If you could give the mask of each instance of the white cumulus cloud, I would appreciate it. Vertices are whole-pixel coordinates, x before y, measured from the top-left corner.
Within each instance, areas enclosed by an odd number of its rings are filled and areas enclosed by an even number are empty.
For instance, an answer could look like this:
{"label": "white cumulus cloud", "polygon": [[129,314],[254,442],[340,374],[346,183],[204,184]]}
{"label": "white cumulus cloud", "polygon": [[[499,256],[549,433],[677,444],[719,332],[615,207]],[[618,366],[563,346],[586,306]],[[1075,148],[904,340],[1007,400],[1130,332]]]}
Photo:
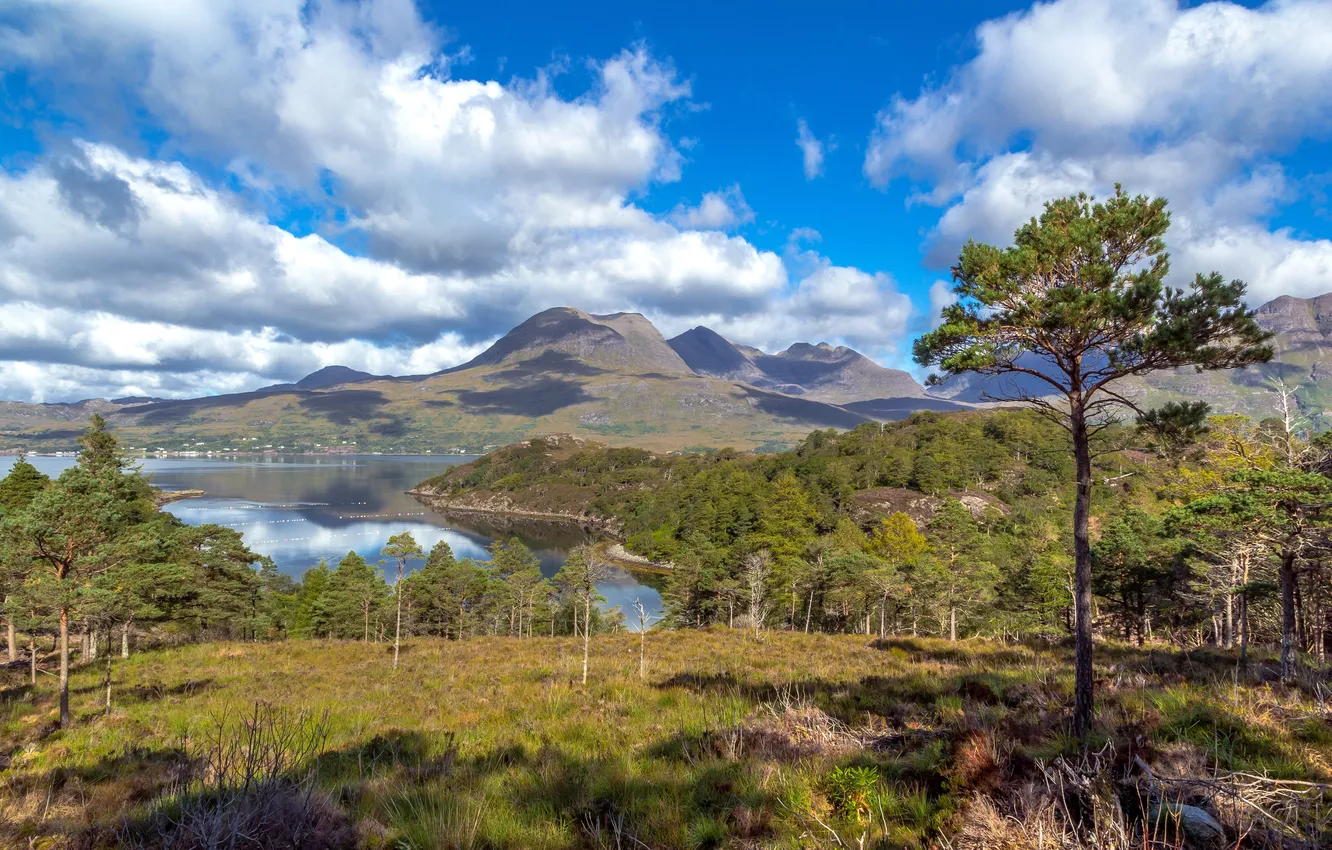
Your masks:
{"label": "white cumulus cloud", "polygon": [[[586,64],[587,90],[570,96],[553,84],[570,66],[556,65],[507,82],[466,78],[461,53],[427,25],[412,0],[179,0],[18,0],[0,13],[0,66],[20,70],[52,93],[53,106],[80,120],[81,133],[0,178],[0,395],[49,399],[104,394],[186,395],[242,389],[293,378],[332,362],[378,373],[427,372],[465,360],[494,337],[541,309],[566,304],[597,312],[640,310],[667,328],[708,318],[781,327],[798,340],[821,329],[815,317],[798,318],[794,307],[811,285],[780,256],[730,232],[755,218],[738,185],[705,194],[698,204],[655,216],[639,200],[654,188],[678,180],[685,159],[666,127],[673,115],[688,113],[691,84],[640,44]],[[158,150],[129,152],[116,128],[145,116],[170,140]],[[109,105],[124,102],[129,113],[108,119]],[[298,230],[289,218],[315,221]]]}
{"label": "white cumulus cloud", "polygon": [[1056,0],[982,24],[976,31],[977,56],[914,97],[897,96],[879,113],[864,162],[865,175],[879,186],[901,177],[915,184],[915,201],[945,208],[931,236],[927,258],[932,265],[947,264],[967,237],[1006,243],[1017,225],[1039,211],[1044,200],[1082,190],[1104,196],[1119,181],[1130,191],[1165,195],[1171,202],[1175,221],[1169,239],[1181,277],[1213,269],[1248,280],[1255,303],[1281,294],[1310,295],[1332,290],[1326,259],[1332,243],[1266,227],[1265,219],[1300,191],[1281,168],[1279,158],[1305,139],[1332,136],[1332,54],[1321,46],[1332,42],[1332,5],[1322,0],[1273,0],[1254,9],[1220,1],[1184,6],[1171,0]]}
{"label": "white cumulus cloud", "polygon": [[700,203],[696,206],[679,206],[668,216],[671,221],[681,227],[703,229],[725,229],[752,222],[754,218],[754,213],[745,200],[738,184],[721,191],[705,193]]}
{"label": "white cumulus cloud", "polygon": [[822,175],[825,155],[825,144],[815,136],[809,128],[805,119],[801,118],[797,122],[797,133],[796,144],[801,151],[803,170],[806,180],[813,180]]}

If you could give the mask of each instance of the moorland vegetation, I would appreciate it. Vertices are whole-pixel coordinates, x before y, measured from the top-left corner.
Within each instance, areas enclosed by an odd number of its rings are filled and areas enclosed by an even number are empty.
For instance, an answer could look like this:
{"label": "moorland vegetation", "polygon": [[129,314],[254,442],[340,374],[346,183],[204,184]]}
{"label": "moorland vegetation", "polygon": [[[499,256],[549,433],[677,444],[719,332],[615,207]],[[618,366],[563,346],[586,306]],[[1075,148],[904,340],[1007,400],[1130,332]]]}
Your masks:
{"label": "moorland vegetation", "polygon": [[526,440],[423,483],[417,494],[444,510],[482,505],[586,517],[637,556],[667,568],[663,620],[630,635],[624,613],[596,604],[607,560],[598,546],[580,548],[550,580],[518,540],[498,541],[482,563],[395,534],[376,565],[355,553],[290,579],[223,526],[188,526],[156,508],[152,486],[126,459],[103,421],[94,417],[77,464],[50,481],[21,458],[0,485],[0,558],[10,654],[0,701],[0,841],[34,847],[1136,847],[1314,848],[1332,843],[1332,730],[1327,666],[1332,440],[1309,429],[1284,386],[1272,387],[1273,417],[1211,416],[1197,403],[1137,412],[1113,383],[1126,375],[1185,364],[1215,369],[1266,356],[1239,285],[1201,276],[1186,294],[1163,288],[1163,204],[1119,195],[1102,205],[1080,197],[1053,203],[1004,251],[969,245],[956,272],[960,302],[916,352],[948,372],[1019,373],[1041,349],[1060,367],[1045,376],[1064,396],[1022,397],[1029,408],[917,414],[902,422],[811,433],[790,452],[659,454],[562,438]]}

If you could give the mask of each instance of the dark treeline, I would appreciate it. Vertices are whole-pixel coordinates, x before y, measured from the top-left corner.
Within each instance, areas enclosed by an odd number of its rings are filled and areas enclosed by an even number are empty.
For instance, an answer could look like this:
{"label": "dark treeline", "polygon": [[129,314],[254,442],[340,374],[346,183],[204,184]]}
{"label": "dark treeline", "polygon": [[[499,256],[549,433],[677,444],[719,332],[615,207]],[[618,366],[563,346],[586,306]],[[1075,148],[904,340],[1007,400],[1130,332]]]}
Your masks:
{"label": "dark treeline", "polygon": [[38,672],[39,640],[50,639],[59,658],[61,724],[69,724],[68,685],[71,634],[78,636],[80,657],[89,661],[105,654],[109,702],[112,654],[128,655],[135,630],[168,625],[178,633],[225,638],[256,638],[272,629],[266,597],[280,578],[271,562],[247,550],[238,532],[218,525],[188,526],[171,514],[157,510],[151,485],[128,463],[100,417],[94,416],[76,464],[51,481],[21,457],[0,484],[0,576],[7,627],[8,661],[17,661],[20,631],[25,635],[33,682]]}
{"label": "dark treeline", "polygon": [[[866,633],[1060,638],[1073,632],[1071,514],[1073,504],[1072,459],[1066,432],[1038,411],[1012,409],[956,414],[920,413],[900,423],[863,425],[849,433],[815,432],[791,452],[751,456],[728,451],[684,456],[538,440],[503,450],[426,483],[454,498],[475,491],[506,491],[516,499],[561,497],[617,524],[632,552],[672,564],[665,624],[678,628],[711,625]],[[1092,492],[1095,627],[1101,636],[1189,645],[1208,643],[1247,652],[1247,645],[1285,646],[1288,664],[1299,650],[1323,659],[1328,629],[1328,437],[1304,437],[1298,421],[1220,416],[1186,436],[1118,425],[1099,434]]]}
{"label": "dark treeline", "polygon": [[[595,586],[599,567],[589,550],[575,552],[553,581],[542,578],[537,559],[516,539],[492,544],[490,563],[455,559],[447,544],[439,543],[426,556],[407,532],[394,536],[382,553],[387,560],[372,564],[353,551],[332,568],[322,562],[297,581],[279,572],[271,560],[247,549],[240,533],[219,525],[190,526],[158,508],[150,482],[125,458],[102,418],[94,416],[77,463],[52,481],[21,456],[0,483],[0,591],[3,595],[7,661],[25,663],[34,684],[48,654],[58,658],[61,724],[69,724],[68,681],[71,658],[106,664],[106,705],[111,708],[113,657],[126,657],[144,637],[158,643],[206,640],[262,640],[303,637],[393,641],[412,634],[459,638],[476,635],[583,635],[621,628],[622,612],[600,610]],[[402,579],[402,566],[423,555],[425,566]],[[402,582],[387,583],[382,567],[395,564]]]}
{"label": "dark treeline", "polygon": [[[592,555],[588,550],[575,551],[555,578],[543,578],[537,559],[519,539],[494,541],[488,548],[491,560],[457,559],[446,541],[437,543],[426,555],[423,566],[402,579],[402,634],[460,639],[477,636],[534,636],[583,635],[587,619],[581,586]],[[379,565],[370,563],[355,552],[350,552],[334,567],[322,562],[306,572],[299,582],[286,578],[286,587],[272,599],[276,637],[346,639],[391,642],[396,628],[397,597]],[[624,615],[617,609],[602,611],[595,604],[606,601],[592,588],[591,633],[621,629]],[[412,539],[406,532],[395,540]]]}
{"label": "dark treeline", "polygon": [[[1062,637],[1074,631],[1067,435],[1036,411],[998,410],[957,414],[921,413],[899,423],[813,433],[792,451],[765,456],[730,452],[672,456],[539,439],[494,453],[430,483],[449,494],[494,490],[572,498],[619,527],[631,552],[671,564],[663,625],[943,636]],[[113,655],[127,655],[137,641],[316,638],[398,643],[405,636],[584,636],[623,627],[623,612],[600,610],[596,586],[606,566],[593,548],[575,551],[557,577],[543,578],[536,557],[517,539],[492,543],[489,562],[458,559],[444,542],[424,553],[405,532],[392,538],[375,563],[352,551],[335,566],[321,562],[296,581],[250,550],[236,531],[218,526],[189,526],[155,507],[152,486],[124,459],[102,421],[93,419],[78,464],[50,481],[22,458],[0,483],[0,553],[11,663],[26,655],[35,678],[40,658],[54,651],[66,686],[70,656],[106,662],[109,702]],[[1225,416],[1181,442],[1124,426],[1105,430],[1093,487],[1094,627],[1105,638],[1230,647],[1246,658],[1252,645],[1281,649],[1284,673],[1292,675],[1300,652],[1323,660],[1329,627],[1329,437],[1301,437],[1298,421]],[[402,568],[419,557],[425,564],[409,574]]]}

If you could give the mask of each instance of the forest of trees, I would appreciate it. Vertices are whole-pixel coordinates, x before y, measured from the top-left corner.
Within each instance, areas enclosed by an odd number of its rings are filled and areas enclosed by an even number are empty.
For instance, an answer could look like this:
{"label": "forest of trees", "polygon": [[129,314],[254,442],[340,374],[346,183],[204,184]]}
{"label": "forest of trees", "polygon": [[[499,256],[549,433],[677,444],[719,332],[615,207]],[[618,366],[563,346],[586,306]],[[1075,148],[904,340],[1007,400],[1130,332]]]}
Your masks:
{"label": "forest of trees", "polygon": [[[1114,387],[1155,368],[1230,368],[1269,358],[1266,337],[1242,303],[1244,284],[1200,274],[1187,292],[1165,288],[1164,201],[1117,193],[1102,205],[1081,195],[1052,202],[1003,249],[970,242],[953,272],[960,302],[945,310],[945,323],[916,343],[916,357],[947,372],[1024,373],[1050,384],[1053,394],[1020,396],[1024,408],[916,415],[894,424],[867,423],[849,432],[815,431],[791,451],[761,456],[725,450],[679,456],[537,438],[493,453],[422,484],[444,498],[498,492],[596,518],[638,555],[670,565],[663,625],[913,635],[1075,638],[1077,683],[1074,728],[1083,735],[1091,719],[1091,637],[1226,647],[1245,660],[1255,645],[1279,650],[1281,678],[1295,678],[1302,655],[1325,659],[1332,560],[1332,436],[1310,432],[1290,391],[1273,386],[1273,418],[1210,417],[1203,403],[1175,403],[1147,412]],[[488,563],[456,558],[444,543],[425,554],[408,533],[393,536],[374,565],[353,551],[333,567],[321,562],[295,581],[249,550],[235,530],[209,525],[190,527],[154,507],[152,486],[127,463],[101,418],[94,417],[77,464],[50,482],[22,458],[0,484],[0,569],[11,662],[25,634],[36,677],[37,640],[53,640],[60,659],[61,721],[66,724],[70,633],[80,636],[84,660],[106,653],[109,701],[113,640],[127,653],[136,629],[161,639],[318,637],[392,642],[394,670],[402,636],[583,635],[601,630],[619,628],[624,615],[594,605],[605,563],[593,547],[576,550],[552,581],[517,539],[494,543]],[[1042,352],[1057,369],[1033,370],[1030,353]]]}
{"label": "forest of trees", "polygon": [[[1145,631],[1148,570],[1162,574],[1172,610],[1192,592],[1185,568],[1166,566],[1184,550],[1211,548],[1212,555],[1264,539],[1279,567],[1281,676],[1292,678],[1299,647],[1322,649],[1322,587],[1309,594],[1302,585],[1321,508],[1323,460],[1317,447],[1290,448],[1304,432],[1283,421],[1284,454],[1270,462],[1256,437],[1246,468],[1225,470],[1206,492],[1154,495],[1184,516],[1163,518],[1159,535],[1147,518],[1129,515],[1100,517],[1116,524],[1109,553],[1095,543],[1096,460],[1123,456],[1113,438],[1126,414],[1175,454],[1206,432],[1207,404],[1187,401],[1149,410],[1139,405],[1140,379],[1156,371],[1238,369],[1272,359],[1271,337],[1244,302],[1246,284],[1214,272],[1196,274],[1185,289],[1166,285],[1171,268],[1164,237],[1171,223],[1165,198],[1128,195],[1119,184],[1104,202],[1083,193],[1053,200],[1017,230],[1009,247],[967,241],[953,270],[953,301],[942,309],[939,325],[912,343],[917,364],[941,368],[930,383],[973,373],[989,377],[997,400],[1039,412],[1061,439],[1027,456],[1030,467],[1058,466],[1047,480],[1061,500],[1031,514],[1016,509],[1005,523],[947,499],[927,516],[929,546],[903,533],[903,521],[889,516],[882,528],[858,528],[848,504],[871,464],[881,485],[908,483],[927,494],[983,485],[997,446],[974,441],[951,452],[915,451],[907,469],[900,446],[860,467],[828,459],[808,443],[801,449],[820,469],[815,476],[787,468],[758,482],[743,469],[724,468],[684,484],[669,467],[658,493],[696,488],[674,503],[607,504],[599,492],[586,506],[607,511],[635,534],[629,541],[641,552],[679,555],[672,590],[672,620],[679,625],[732,617],[736,598],[749,591],[751,621],[785,611],[785,627],[795,629],[802,596],[808,610],[846,630],[862,618],[869,633],[876,604],[882,628],[906,616],[917,631],[921,609],[928,607],[955,639],[960,618],[1021,631],[1053,625],[1049,602],[1060,597],[1063,573],[1071,599],[1064,618],[1075,644],[1074,734],[1085,739],[1093,721],[1093,637],[1097,624],[1096,581],[1115,583],[1115,571],[1137,565],[1137,575],[1120,581]],[[434,489],[452,492],[489,481],[497,489],[513,489],[541,465],[538,456],[519,452],[507,464],[478,464],[465,475],[444,475]],[[624,452],[587,467],[586,474],[618,477],[630,502],[655,470],[624,470]],[[1043,542],[1066,529],[1070,537],[1049,548]],[[1176,616],[1173,633],[1196,625]],[[1071,556],[1071,569],[1044,559]],[[1246,591],[1240,609],[1258,601]],[[1207,606],[1186,606],[1195,617]],[[1059,519],[1049,529],[1040,517]]]}
{"label": "forest of trees", "polygon": [[[919,413],[897,424],[866,424],[848,432],[817,431],[790,452],[758,456],[724,451],[690,455],[656,455],[640,450],[585,446],[572,451],[537,440],[499,451],[430,482],[444,492],[577,490],[589,513],[615,521],[633,552],[671,565],[664,622],[668,627],[731,626],[879,634],[1064,638],[1073,630],[1072,459],[1065,430],[1036,410],[1003,409],[962,413]],[[1213,416],[1185,442],[1151,428],[1120,425],[1099,432],[1091,493],[1096,631],[1105,638],[1235,648],[1261,645],[1325,657],[1329,600],[1332,438],[1310,435],[1288,414],[1256,423],[1238,416]],[[1274,388],[1274,410],[1290,409]]]}
{"label": "forest of trees", "polygon": [[[592,552],[576,552],[553,581],[542,577],[536,557],[517,539],[493,543],[485,566],[468,559],[457,560],[443,541],[424,554],[408,532],[393,536],[382,553],[389,560],[373,564],[351,551],[334,567],[319,562],[298,581],[278,571],[272,561],[249,550],[238,532],[219,525],[187,526],[174,515],[157,509],[151,484],[125,458],[102,418],[94,416],[76,464],[51,481],[21,455],[0,484],[0,573],[7,660],[15,664],[24,655],[35,684],[41,659],[54,652],[58,659],[62,726],[69,723],[68,680],[71,655],[84,662],[105,661],[107,707],[112,701],[113,657],[128,657],[137,639],[147,636],[157,643],[199,640],[267,640],[289,638],[328,638],[394,642],[399,634],[440,636],[592,634],[622,627],[623,613],[599,609]],[[400,565],[420,554],[425,565],[391,586],[384,577],[384,564]]]}
{"label": "forest of trees", "polygon": [[[762,456],[729,451],[675,456],[589,445],[558,452],[539,439],[492,454],[443,476],[448,491],[574,487],[588,500],[588,510],[618,525],[631,551],[671,565],[665,593],[665,628],[711,626],[867,634],[1063,638],[1074,630],[1067,433],[1038,411],[1000,409],[960,413],[920,413],[902,422],[812,433],[792,451]],[[296,581],[250,550],[234,529],[188,525],[155,507],[152,486],[124,459],[102,421],[93,420],[77,464],[50,481],[21,457],[0,484],[0,550],[9,660],[36,662],[54,651],[65,682],[70,657],[107,663],[108,700],[113,661],[141,641],[311,638],[393,642],[396,635],[437,637],[585,635],[622,628],[623,612],[601,610],[595,586],[603,563],[594,549],[578,550],[556,577],[544,578],[534,555],[516,538],[491,544],[489,561],[458,559],[442,541],[426,554],[409,535],[397,535],[373,563],[351,551],[336,564],[318,563]],[[1184,441],[1125,424],[1100,432],[1092,493],[1094,629],[1104,639],[1229,647],[1246,659],[1253,646],[1280,650],[1283,675],[1293,675],[1300,654],[1324,660],[1329,629],[1332,436],[1305,434],[1284,393],[1273,391],[1274,406],[1289,413],[1256,423],[1238,416],[1213,416]],[[392,582],[400,558],[418,553],[425,565]]]}
{"label": "forest of trees", "polygon": [[[400,601],[381,568],[351,551],[334,566],[321,562],[306,572],[298,583],[288,578],[286,586],[270,597],[272,637],[315,638],[392,642],[397,626],[397,607],[401,601],[403,635],[432,636],[454,639],[491,635],[523,637],[583,634],[588,617],[582,579],[591,551],[576,551],[554,578],[543,578],[537,559],[519,539],[494,541],[488,548],[491,560],[456,559],[448,543],[441,541],[424,554],[424,565],[403,577]],[[591,634],[620,629],[624,614],[617,609],[606,611],[596,605],[605,601],[593,587],[590,599]],[[415,545],[408,532],[394,538]]]}

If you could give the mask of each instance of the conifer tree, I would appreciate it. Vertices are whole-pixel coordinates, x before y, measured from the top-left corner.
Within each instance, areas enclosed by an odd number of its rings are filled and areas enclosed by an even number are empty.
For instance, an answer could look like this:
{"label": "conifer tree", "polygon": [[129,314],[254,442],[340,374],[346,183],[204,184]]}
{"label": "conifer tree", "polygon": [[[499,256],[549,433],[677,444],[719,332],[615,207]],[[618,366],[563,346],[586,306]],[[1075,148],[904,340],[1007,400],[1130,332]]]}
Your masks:
{"label": "conifer tree", "polygon": [[402,623],[403,579],[407,564],[414,559],[422,558],[425,554],[410,532],[405,531],[391,537],[380,553],[395,562],[397,571],[394,587],[394,593],[396,608],[396,618],[394,640],[393,671],[396,672],[399,658]]}
{"label": "conifer tree", "polygon": [[1094,588],[1102,598],[1109,600],[1120,623],[1126,642],[1136,633],[1137,643],[1141,646],[1145,639],[1150,614],[1158,602],[1169,578],[1173,553],[1169,551],[1161,520],[1137,509],[1128,509],[1105,525],[1101,537],[1093,548]]}
{"label": "conifer tree", "polygon": [[1017,230],[1013,246],[1004,248],[968,241],[953,269],[957,302],[943,310],[943,325],[916,341],[913,354],[921,365],[939,364],[946,376],[976,371],[1012,381],[1000,394],[1027,402],[1051,414],[1068,431],[1074,456],[1076,493],[1073,519],[1076,631],[1074,733],[1085,738],[1093,722],[1091,505],[1093,440],[1108,420],[1125,407],[1145,415],[1124,392],[1123,380],[1159,370],[1190,366],[1200,369],[1234,368],[1268,360],[1273,355],[1265,334],[1243,303],[1245,284],[1214,274],[1196,276],[1187,291],[1168,288],[1164,282],[1170,267],[1163,237],[1170,223],[1164,198],[1130,197],[1118,185],[1112,198],[1100,203],[1083,194],[1050,201],[1041,214]]}
{"label": "conifer tree", "polygon": [[936,557],[938,595],[947,612],[949,640],[956,641],[958,611],[988,598],[993,592],[997,577],[995,566],[982,557],[979,544],[980,531],[968,508],[955,498],[949,498],[944,500],[928,526]]}
{"label": "conifer tree", "polygon": [[447,624],[452,613],[452,606],[446,596],[447,575],[457,562],[447,541],[440,540],[432,547],[422,567],[404,580],[404,592],[410,601],[419,633],[447,635],[449,630]]}
{"label": "conifer tree", "polygon": [[329,637],[331,632],[329,589],[332,575],[326,559],[321,558],[318,563],[303,574],[296,594],[291,629],[293,636],[305,638]]}
{"label": "conifer tree", "polygon": [[[5,516],[25,509],[42,489],[49,484],[49,479],[28,462],[24,453],[20,452],[6,476],[0,480],[0,521]],[[22,555],[22,548],[5,547],[4,540],[0,538],[0,598],[4,605],[3,613],[6,623],[6,641],[8,662],[15,662],[18,657],[14,617],[7,612],[11,601],[16,604],[22,577],[27,570],[16,562]]]}
{"label": "conifer tree", "polygon": [[59,698],[61,727],[69,726],[69,624],[81,587],[112,566],[105,550],[125,530],[141,523],[156,513],[147,496],[150,488],[140,476],[127,469],[102,418],[95,416],[82,441],[85,448],[77,465],[66,470],[48,487],[42,489],[25,509],[8,515],[0,523],[0,537],[24,568],[23,582],[40,585],[34,590],[52,605],[58,622],[60,663]]}
{"label": "conifer tree", "polygon": [[353,635],[359,632],[363,642],[369,642],[371,615],[385,599],[387,588],[382,576],[355,551],[350,551],[341,560],[329,578],[328,593],[329,599],[328,612],[341,636]]}
{"label": "conifer tree", "polygon": [[771,490],[760,506],[758,527],[747,542],[751,553],[764,552],[771,567],[765,574],[765,580],[771,579],[787,596],[789,612],[789,627],[794,628],[795,612],[799,586],[806,577],[808,566],[803,557],[807,548],[814,538],[815,528],[819,515],[802,484],[789,469],[780,473],[772,483]]}

